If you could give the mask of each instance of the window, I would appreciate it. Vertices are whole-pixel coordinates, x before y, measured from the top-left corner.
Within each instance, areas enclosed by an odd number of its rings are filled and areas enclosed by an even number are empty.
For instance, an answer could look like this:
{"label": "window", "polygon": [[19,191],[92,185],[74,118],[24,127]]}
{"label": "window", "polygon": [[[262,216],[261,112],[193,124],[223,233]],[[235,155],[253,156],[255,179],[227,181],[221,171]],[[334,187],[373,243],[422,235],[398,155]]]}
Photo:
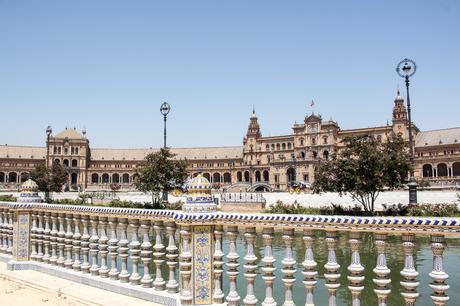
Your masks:
{"label": "window", "polygon": [[323,144],[327,144],[328,143],[328,139],[327,136],[324,136],[323,139]]}
{"label": "window", "polygon": [[314,145],[316,145],[316,139],[314,138],[311,139],[311,144]]}
{"label": "window", "polygon": [[300,145],[303,146],[304,144],[304,139],[302,138],[300,138]]}
{"label": "window", "polygon": [[288,149],[291,149],[291,145],[292,147],[291,143],[288,143]]}

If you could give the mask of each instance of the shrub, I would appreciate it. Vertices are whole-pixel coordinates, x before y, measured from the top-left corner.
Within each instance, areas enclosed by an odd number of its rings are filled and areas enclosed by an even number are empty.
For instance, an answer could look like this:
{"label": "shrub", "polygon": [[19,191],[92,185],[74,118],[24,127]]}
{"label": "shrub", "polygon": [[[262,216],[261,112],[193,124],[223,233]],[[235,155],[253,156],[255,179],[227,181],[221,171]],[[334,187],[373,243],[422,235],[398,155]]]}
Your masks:
{"label": "shrub", "polygon": [[7,202],[16,202],[17,198],[12,195],[0,195],[0,201]]}
{"label": "shrub", "polygon": [[460,211],[456,203],[443,203],[439,204],[424,204],[408,205],[408,215],[413,216],[418,216],[447,217],[460,216]]}

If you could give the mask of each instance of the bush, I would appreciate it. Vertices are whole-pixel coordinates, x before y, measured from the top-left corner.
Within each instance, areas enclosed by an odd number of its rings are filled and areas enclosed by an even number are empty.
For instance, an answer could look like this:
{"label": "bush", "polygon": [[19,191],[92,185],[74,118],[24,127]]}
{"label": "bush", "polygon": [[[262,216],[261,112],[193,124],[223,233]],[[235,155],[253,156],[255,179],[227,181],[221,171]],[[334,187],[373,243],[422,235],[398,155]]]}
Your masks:
{"label": "bush", "polygon": [[87,205],[86,201],[83,199],[55,199],[51,201],[50,204],[56,204],[73,205]]}
{"label": "bush", "polygon": [[413,216],[419,216],[426,217],[424,216],[439,217],[449,217],[460,216],[460,211],[457,204],[453,203],[445,203],[441,204],[426,204],[408,205],[408,215]]}
{"label": "bush", "polygon": [[165,204],[157,202],[153,204],[149,202],[142,202],[144,203],[138,202],[127,201],[117,200],[113,200],[107,205],[110,207],[132,208],[153,209],[179,210],[182,208],[182,203],[181,201],[174,203],[167,203]]}
{"label": "bush", "polygon": [[7,202],[16,202],[17,200],[17,198],[12,195],[0,195],[0,201]]}
{"label": "bush", "polygon": [[400,204],[392,204],[390,205],[386,204],[382,204],[382,205],[384,209],[382,213],[385,216],[407,216],[409,213],[409,205],[407,205],[399,203]]}

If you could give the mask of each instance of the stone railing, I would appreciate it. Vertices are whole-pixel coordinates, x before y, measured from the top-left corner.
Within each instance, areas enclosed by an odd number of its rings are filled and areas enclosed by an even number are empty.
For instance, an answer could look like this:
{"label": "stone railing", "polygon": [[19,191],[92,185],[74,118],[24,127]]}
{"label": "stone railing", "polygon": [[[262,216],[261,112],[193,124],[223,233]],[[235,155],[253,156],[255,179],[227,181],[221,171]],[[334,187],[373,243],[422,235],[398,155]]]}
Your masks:
{"label": "stone railing", "polygon": [[[433,266],[431,273],[419,277],[432,277],[431,287],[433,305],[442,306],[449,300],[446,280],[448,276],[443,267],[443,256],[446,235],[458,235],[460,231],[460,218],[364,217],[254,214],[206,213],[186,213],[179,211],[132,209],[44,204],[0,203],[0,259],[7,260],[9,269],[34,269],[101,288],[169,305],[211,304],[246,305],[276,305],[273,293],[275,284],[282,284],[284,291],[284,305],[294,305],[293,296],[302,294],[307,306],[313,306],[318,274],[318,254],[315,249],[315,231],[322,231],[328,256],[324,260],[325,284],[328,294],[328,305],[336,306],[340,275],[346,273],[353,306],[361,305],[365,269],[373,269],[373,288],[365,288],[375,292],[379,306],[387,305],[391,290],[390,270],[387,264],[388,239],[394,235],[400,235],[405,265],[401,271],[401,294],[406,306],[414,305],[418,297],[419,275],[415,268],[414,260],[415,238],[420,235],[431,235]],[[372,234],[377,259],[375,265],[364,267],[361,260],[363,233]],[[349,267],[341,267],[337,262],[338,236],[348,231],[348,243],[351,249]],[[302,278],[294,276],[299,268],[293,253],[294,236],[302,235],[302,250],[305,255],[302,265]],[[274,256],[275,231],[282,231],[283,258],[280,262]],[[264,294],[262,299],[256,297],[255,287],[260,281],[258,274],[262,275]],[[263,256],[256,257],[255,245],[258,238],[262,238]],[[244,254],[237,252],[238,239],[245,239]],[[295,282],[302,283],[304,289],[295,291]],[[277,271],[281,271],[283,278],[277,279]]]}
{"label": "stone railing", "polygon": [[261,193],[224,193],[220,195],[220,202],[237,202],[252,203],[250,202],[266,203],[266,200]]}

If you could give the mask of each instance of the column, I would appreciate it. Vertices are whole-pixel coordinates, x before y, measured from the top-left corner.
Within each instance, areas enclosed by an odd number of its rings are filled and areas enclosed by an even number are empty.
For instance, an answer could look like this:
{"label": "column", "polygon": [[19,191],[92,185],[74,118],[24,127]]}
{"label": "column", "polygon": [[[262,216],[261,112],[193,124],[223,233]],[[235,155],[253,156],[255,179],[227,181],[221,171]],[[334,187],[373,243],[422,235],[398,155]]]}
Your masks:
{"label": "column", "polygon": [[155,239],[155,243],[154,248],[155,252],[153,254],[155,258],[154,261],[156,269],[155,281],[153,283],[155,290],[165,290],[165,282],[162,277],[162,265],[165,261],[163,257],[165,256],[164,248],[165,248],[162,242],[163,221],[155,221],[154,223]]}
{"label": "column", "polygon": [[284,284],[285,292],[285,301],[282,306],[295,306],[293,299],[293,293],[292,289],[295,281],[294,274],[296,270],[295,267],[296,262],[293,257],[292,246],[293,239],[294,235],[294,228],[286,228],[283,232],[283,238],[285,246],[285,256],[282,261],[283,267],[282,271],[283,275],[283,279],[282,280]]}
{"label": "column", "polygon": [[13,213],[14,212],[10,211],[8,213],[8,246],[7,253],[11,255],[13,255],[13,238],[14,232],[13,227],[14,229],[13,222]]}
{"label": "column", "polygon": [[138,266],[140,250],[140,244],[138,240],[138,236],[139,220],[135,219],[131,219],[130,221],[129,219],[129,226],[131,227],[132,231],[132,237],[130,245],[129,243],[130,248],[130,252],[132,264],[132,272],[130,277],[129,278],[130,283],[133,285],[139,285],[141,277],[138,272]]}
{"label": "column", "polygon": [[236,251],[236,240],[238,236],[238,226],[228,226],[227,232],[227,236],[229,240],[229,252],[227,256],[228,260],[227,265],[228,268],[227,273],[229,277],[229,293],[226,299],[229,306],[235,306],[239,305],[240,297],[237,291],[237,277],[239,273],[238,270],[239,264],[238,262],[239,256]]}
{"label": "column", "polygon": [[80,233],[80,223],[81,219],[80,215],[74,215],[73,222],[74,220],[74,233],[72,239],[73,237],[73,252],[74,260],[72,266],[73,270],[78,271],[82,270],[81,269],[80,253],[81,251],[81,239],[82,235]]}
{"label": "column", "polygon": [[191,260],[192,256],[190,248],[191,228],[187,225],[182,225],[180,232],[182,243],[179,266],[180,268],[181,286],[180,297],[182,305],[191,305],[192,303],[191,284],[192,264]]}
{"label": "column", "polygon": [[329,297],[329,306],[336,306],[336,292],[340,285],[338,281],[340,277],[339,270],[340,266],[337,262],[336,255],[337,233],[336,231],[326,231],[326,242],[328,250],[328,260],[324,267],[325,267],[326,271],[324,275],[326,282],[325,287],[327,288]]}
{"label": "column", "polygon": [[304,284],[306,292],[306,302],[305,306],[314,306],[314,301],[313,292],[317,282],[316,279],[317,274],[318,274],[316,270],[317,264],[314,259],[313,249],[312,249],[314,241],[315,236],[314,231],[309,229],[305,229],[303,233],[303,239],[305,247],[305,259],[302,264],[304,268],[304,271],[302,271],[304,278],[303,284]]}
{"label": "column", "polygon": [[72,257],[73,241],[72,221],[73,217],[70,213],[66,215],[66,220],[67,230],[65,234],[65,243],[66,259],[64,262],[64,266],[69,269],[72,269],[73,261]]}
{"label": "column", "polygon": [[[151,220],[141,220],[141,229],[143,236],[143,241],[140,247],[141,249],[140,254],[143,266],[143,276],[141,280],[142,287],[147,288],[151,288],[153,280],[149,270],[150,263],[152,262],[152,245],[150,241],[149,233]],[[161,274],[161,269],[159,273]]]}
{"label": "column", "polygon": [[63,267],[64,265],[65,259],[64,255],[65,241],[65,237],[64,224],[65,214],[58,214],[59,230],[58,232],[57,245],[59,251],[59,255],[57,261],[56,260],[57,265]]}
{"label": "column", "polygon": [[[40,262],[43,261],[43,231],[44,233],[43,224],[43,220],[44,212],[39,212],[38,215],[38,227],[36,231],[37,249],[37,251],[36,260]],[[7,237],[7,231],[8,225],[7,220],[7,216],[5,213],[4,218],[5,216],[5,227],[4,232],[5,232],[4,236],[6,241],[6,245],[5,252],[7,251],[7,244],[8,246]]]}
{"label": "column", "polygon": [[118,277],[122,283],[128,283],[130,274],[128,272],[127,266],[128,266],[127,262],[129,255],[128,253],[129,249],[128,244],[129,246],[129,240],[128,242],[127,234],[128,220],[125,218],[120,218],[118,220],[121,231],[121,235],[119,243],[119,255],[121,259],[121,269],[120,273]]}
{"label": "column", "polygon": [[81,267],[81,270],[85,273],[90,273],[89,253],[90,247],[90,241],[89,243],[90,238],[88,226],[90,221],[89,216],[85,215],[81,218],[83,233],[81,239],[81,249],[83,260]]}
{"label": "column", "polygon": [[365,277],[360,274],[365,270],[360,261],[360,255],[359,253],[362,242],[362,232],[350,232],[349,237],[349,241],[351,248],[352,253],[351,256],[351,263],[348,268],[350,275],[347,277],[350,282],[349,289],[351,291],[352,299],[352,306],[361,306],[360,299],[361,293],[364,289],[362,282],[364,281]]}
{"label": "column", "polygon": [[99,253],[101,256],[101,265],[98,272],[99,272],[99,276],[103,278],[108,278],[109,268],[107,265],[108,246],[107,227],[107,217],[99,217],[100,233],[98,243],[99,241],[99,245],[100,249]]}
{"label": "column", "polygon": [[50,226],[50,219],[51,213],[47,212],[45,212],[44,218],[45,224],[45,228],[43,234],[44,254],[42,259],[44,263],[45,263],[49,264],[51,255],[50,254],[50,242],[51,234],[50,236],[51,231]]}
{"label": "column", "polygon": [[[6,253],[7,245],[7,232],[6,213],[6,209],[0,209],[0,252],[2,253]],[[38,219],[38,212],[37,214],[37,221]],[[34,260],[38,260],[37,258]],[[38,229],[37,227],[36,231]],[[37,240],[36,240],[37,242],[39,241]],[[37,247],[38,249],[38,244]]]}
{"label": "column", "polygon": [[[37,257],[37,242],[35,234],[36,234],[37,228],[37,213],[32,211],[31,215],[32,221],[32,225],[30,237],[31,249],[31,257],[30,255],[31,260],[35,261],[37,260],[36,255]],[[2,241],[3,225],[3,215],[1,209],[0,210],[0,254],[2,251],[3,245]]]}
{"label": "column", "polygon": [[402,295],[405,301],[406,306],[414,306],[419,294],[417,291],[417,288],[419,284],[416,279],[419,273],[415,269],[415,267],[413,255],[415,247],[415,234],[402,234],[402,243],[405,257],[404,266],[403,270],[400,272],[402,277],[403,277],[403,281],[400,282],[402,289],[401,295]]}
{"label": "column", "polygon": [[222,246],[223,226],[217,224],[214,229],[215,247],[213,256],[214,262],[214,291],[213,300],[215,304],[222,304],[224,301],[224,294],[222,288],[223,264],[224,264],[223,259],[224,254],[222,250]]}
{"label": "column", "polygon": [[51,213],[51,229],[50,236],[51,234],[50,241],[51,252],[50,263],[51,265],[55,266],[57,265],[58,253],[57,241],[58,237],[58,227],[57,223],[58,215],[57,213]]}
{"label": "column", "polygon": [[247,227],[244,234],[247,244],[247,248],[245,258],[244,256],[245,263],[244,267],[246,271],[245,275],[247,282],[247,292],[246,296],[243,301],[245,305],[257,305],[257,299],[254,293],[254,284],[257,274],[256,270],[257,266],[256,262],[257,258],[254,253],[254,244],[256,236],[256,231],[255,227]]}
{"label": "column", "polygon": [[173,222],[166,222],[166,229],[168,236],[168,246],[166,249],[167,253],[166,258],[167,256],[167,263],[169,271],[169,277],[166,286],[168,293],[178,293],[178,283],[176,280],[176,268],[178,264],[177,261],[178,256],[177,251],[178,249],[176,245],[175,240],[176,224]]}
{"label": "column", "polygon": [[110,266],[110,270],[108,274],[110,279],[114,280],[118,280],[118,277],[119,273],[117,268],[118,242],[116,230],[117,226],[117,218],[113,217],[111,217],[107,220],[109,221],[110,233],[110,240],[108,241],[109,245],[108,250],[109,248],[109,254],[111,259]]}
{"label": "column", "polygon": [[98,257],[99,249],[99,245],[98,243],[99,239],[97,229],[98,231],[98,216],[92,216],[90,217],[91,229],[90,243],[89,245],[92,262],[91,266],[89,270],[91,274],[91,275],[95,276],[99,275]]}
{"label": "column", "polygon": [[433,254],[433,271],[429,274],[433,281],[429,286],[434,292],[431,296],[433,303],[437,306],[444,306],[450,299],[446,292],[450,287],[450,286],[445,283],[449,276],[444,270],[443,263],[443,254],[445,247],[445,240],[443,235],[431,235],[431,247]]}
{"label": "column", "polygon": [[265,298],[262,304],[264,306],[276,306],[276,303],[273,297],[273,283],[275,279],[274,273],[276,269],[274,266],[276,260],[273,256],[272,246],[274,238],[274,228],[264,228],[262,238],[263,236],[264,252],[264,257],[262,260],[263,264],[264,262],[264,266],[261,270],[265,273],[262,277],[265,283],[266,290],[265,294]]}
{"label": "column", "polygon": [[390,273],[390,271],[387,266],[386,258],[387,238],[387,233],[375,233],[375,243],[378,255],[377,260],[377,266],[373,270],[375,274],[377,274],[373,281],[377,287],[373,290],[377,294],[378,300],[378,306],[386,306],[387,298],[391,291],[390,287],[391,281],[388,277]]}

